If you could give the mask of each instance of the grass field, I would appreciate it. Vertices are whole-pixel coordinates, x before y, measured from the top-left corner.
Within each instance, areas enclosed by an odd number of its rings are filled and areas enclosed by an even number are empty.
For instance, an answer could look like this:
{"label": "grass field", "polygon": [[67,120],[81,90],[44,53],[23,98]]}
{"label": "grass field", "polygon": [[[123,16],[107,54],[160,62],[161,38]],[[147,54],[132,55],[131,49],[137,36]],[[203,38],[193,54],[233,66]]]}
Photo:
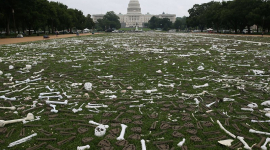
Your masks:
{"label": "grass field", "polygon": [[[221,145],[217,141],[227,139],[234,139],[219,127],[217,120],[229,131],[236,136],[242,136],[250,147],[266,136],[248,132],[251,129],[268,132],[270,128],[267,122],[257,123],[250,120],[270,120],[265,115],[267,106],[262,106],[261,103],[270,99],[269,92],[270,70],[269,66],[270,54],[269,38],[220,35],[187,34],[149,33],[134,33],[130,34],[104,34],[70,38],[0,46],[0,70],[4,73],[0,77],[0,95],[10,98],[17,98],[13,101],[0,99],[0,107],[6,107],[15,106],[18,110],[12,111],[0,109],[0,120],[8,120],[24,118],[29,112],[36,116],[40,116],[40,120],[29,122],[25,124],[21,123],[8,124],[0,129],[0,149],[22,150],[40,145],[42,149],[49,149],[48,144],[58,149],[67,150],[75,149],[79,146],[90,145],[92,149],[112,149],[116,150],[129,149],[142,149],[140,140],[145,139],[147,150],[166,149],[182,149],[176,145],[185,138],[184,146],[190,149],[231,149]],[[67,105],[56,105],[57,113],[50,112],[53,108],[46,104],[46,98],[40,98],[41,93],[49,93],[47,86],[55,92],[61,92],[47,95],[52,96],[62,95],[58,98],[50,98],[49,101],[60,101],[69,100]],[[95,126],[90,126],[90,120],[109,126],[104,137],[98,137],[94,135]],[[35,133],[38,135],[24,143],[8,148],[8,144]],[[125,141],[119,142],[116,138],[120,135],[121,129],[120,123],[128,126],[124,135]],[[88,103],[108,105],[108,107],[93,109],[84,108]],[[92,91],[85,90],[83,85],[87,82],[92,83],[93,87]],[[248,104],[255,103],[259,106],[251,111],[241,109],[248,108]],[[237,145],[241,142],[236,138],[231,145]],[[83,109],[75,114],[72,110],[79,108]],[[33,65],[30,70],[24,69],[27,65]],[[39,101],[32,109],[33,101]],[[72,139],[63,144],[63,140]],[[8,69],[11,64],[15,69]],[[260,74],[255,75],[256,69]]]}

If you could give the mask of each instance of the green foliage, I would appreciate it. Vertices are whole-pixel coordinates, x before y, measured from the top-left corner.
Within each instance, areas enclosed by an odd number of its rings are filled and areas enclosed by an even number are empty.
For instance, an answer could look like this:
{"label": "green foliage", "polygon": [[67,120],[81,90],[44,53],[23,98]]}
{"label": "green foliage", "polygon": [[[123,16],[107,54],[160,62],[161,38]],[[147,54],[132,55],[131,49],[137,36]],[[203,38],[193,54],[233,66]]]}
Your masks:
{"label": "green foliage", "polygon": [[167,18],[163,18],[163,19],[155,17],[154,15],[149,21],[148,24],[150,29],[155,29],[160,28],[166,31],[170,29],[171,27],[172,29],[172,25],[173,25],[171,21]]}
{"label": "green foliage", "polygon": [[108,12],[107,11],[106,15],[103,16],[103,19],[98,19],[98,25],[100,29],[105,29],[103,30],[109,29],[116,28],[114,29],[119,29],[121,28],[121,24],[119,20],[119,17],[112,11]]}
{"label": "green foliage", "polygon": [[0,7],[0,20],[1,18],[0,26],[0,30],[6,29],[6,33],[9,34],[11,30],[15,31],[36,30],[34,31],[43,30],[44,32],[49,29],[51,33],[57,30],[70,30],[75,27],[77,29],[84,29],[85,27],[92,28],[94,25],[90,15],[85,17],[82,11],[75,9],[71,9],[67,6],[61,3],[57,2],[50,2],[47,0],[23,0],[25,1],[17,0],[10,0],[1,2]]}
{"label": "green foliage", "polygon": [[250,26],[254,25],[254,24],[262,28],[268,28],[269,30],[270,24],[270,11],[269,13],[270,5],[270,1],[252,0],[235,0],[231,1],[216,2],[212,1],[208,3],[200,4],[202,5],[196,4],[190,9],[188,11],[190,15],[187,20],[188,27],[197,27],[201,30],[208,28],[215,28],[218,32],[220,28],[227,29],[233,29],[237,33],[238,30],[242,31],[246,27],[250,30]]}

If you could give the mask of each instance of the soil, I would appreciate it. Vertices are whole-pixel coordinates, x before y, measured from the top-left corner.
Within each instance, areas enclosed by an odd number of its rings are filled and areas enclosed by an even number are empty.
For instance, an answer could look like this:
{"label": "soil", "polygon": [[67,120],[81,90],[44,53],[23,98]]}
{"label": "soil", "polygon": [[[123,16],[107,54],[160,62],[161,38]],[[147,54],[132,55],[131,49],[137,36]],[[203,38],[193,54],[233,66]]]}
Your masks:
{"label": "soil", "polygon": [[[63,34],[65,35],[61,35],[55,36],[57,35],[52,35],[48,36],[51,38],[48,38],[44,39],[43,36],[35,36],[31,37],[15,38],[6,38],[0,39],[0,45],[9,44],[21,43],[26,42],[38,41],[45,40],[56,39],[63,38],[74,37],[77,35],[75,34]],[[83,34],[78,35],[80,36],[93,35],[91,34],[93,33],[85,33]],[[98,34],[100,33],[96,33],[94,34]]]}

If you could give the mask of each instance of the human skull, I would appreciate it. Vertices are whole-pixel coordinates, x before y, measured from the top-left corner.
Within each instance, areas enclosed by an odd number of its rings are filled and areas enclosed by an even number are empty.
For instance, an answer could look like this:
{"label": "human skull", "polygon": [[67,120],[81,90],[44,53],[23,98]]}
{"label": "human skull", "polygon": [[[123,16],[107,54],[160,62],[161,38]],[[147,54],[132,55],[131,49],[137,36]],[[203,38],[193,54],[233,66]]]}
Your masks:
{"label": "human skull", "polygon": [[85,90],[90,91],[92,90],[92,83],[88,82],[87,81],[84,85]]}
{"label": "human skull", "polygon": [[256,103],[253,103],[246,105],[251,108],[258,108],[258,105]]}
{"label": "human skull", "polygon": [[106,133],[106,129],[104,125],[100,125],[96,127],[95,130],[95,136],[101,137],[105,135]]}

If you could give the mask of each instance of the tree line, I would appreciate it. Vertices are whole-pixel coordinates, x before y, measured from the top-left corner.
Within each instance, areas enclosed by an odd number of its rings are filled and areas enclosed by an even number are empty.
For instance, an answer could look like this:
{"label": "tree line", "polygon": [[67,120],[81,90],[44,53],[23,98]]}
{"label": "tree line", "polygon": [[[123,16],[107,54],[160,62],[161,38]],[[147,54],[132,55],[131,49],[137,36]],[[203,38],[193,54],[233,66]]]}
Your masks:
{"label": "tree line", "polygon": [[167,31],[171,29],[184,30],[186,30],[187,25],[186,24],[186,19],[185,15],[184,17],[177,17],[175,22],[173,24],[171,20],[170,22],[170,19],[166,18],[159,18],[155,16],[154,16],[148,21],[147,26],[151,29],[161,29],[165,31]]}
{"label": "tree line", "polygon": [[259,27],[263,32],[267,29],[269,33],[270,25],[270,0],[234,0],[232,1],[225,1],[219,2],[213,1],[199,5],[200,4],[195,4],[192,8],[188,10],[190,16],[187,19],[187,24],[189,28],[197,28],[202,31],[207,28],[214,28],[218,33],[222,29],[230,30],[231,28],[235,33],[242,32],[244,28],[248,29],[249,34],[251,30],[250,27],[256,24],[257,28],[257,32],[259,32]]}
{"label": "tree line", "polygon": [[84,16],[82,11],[75,9],[68,8],[68,6],[58,2],[50,2],[47,0],[0,0],[0,31],[5,31],[8,36],[11,31],[18,33],[27,31],[31,34],[30,30],[47,32],[52,33],[56,31],[68,30],[70,33],[73,29],[77,30],[77,29],[81,30],[85,28],[91,29],[94,25],[93,21],[90,14]]}

